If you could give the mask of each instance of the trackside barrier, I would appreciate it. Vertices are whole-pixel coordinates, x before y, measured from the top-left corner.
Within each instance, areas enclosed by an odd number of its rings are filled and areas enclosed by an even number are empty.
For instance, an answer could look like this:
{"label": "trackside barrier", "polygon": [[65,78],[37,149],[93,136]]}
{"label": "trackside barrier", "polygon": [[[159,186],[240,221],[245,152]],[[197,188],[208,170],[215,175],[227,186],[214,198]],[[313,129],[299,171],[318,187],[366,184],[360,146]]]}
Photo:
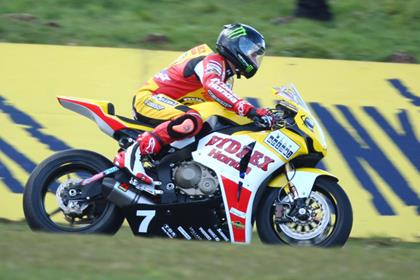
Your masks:
{"label": "trackside barrier", "polygon": [[[274,99],[269,88],[293,81],[325,128],[329,145],[329,154],[321,165],[340,178],[340,182],[350,197],[354,211],[353,237],[375,236],[387,236],[410,240],[420,240],[420,65],[271,57],[266,57],[258,74],[251,80],[236,80],[235,91],[253,103],[262,106],[273,106]],[[112,158],[117,148],[116,142],[100,132],[93,122],[62,108],[56,101],[55,96],[62,95],[107,100],[113,102],[119,115],[130,116],[132,94],[146,79],[175,59],[180,53],[148,50],[13,44],[0,43],[0,217],[16,220],[23,219],[22,202],[22,193],[29,174],[40,161],[54,152],[70,148],[91,149]]]}

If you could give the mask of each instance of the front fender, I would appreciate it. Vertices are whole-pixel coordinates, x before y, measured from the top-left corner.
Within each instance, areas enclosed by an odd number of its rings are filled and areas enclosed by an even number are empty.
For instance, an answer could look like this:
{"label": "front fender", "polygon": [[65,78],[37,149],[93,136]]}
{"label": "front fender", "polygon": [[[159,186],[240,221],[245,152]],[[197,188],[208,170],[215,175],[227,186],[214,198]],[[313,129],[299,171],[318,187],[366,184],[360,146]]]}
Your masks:
{"label": "front fender", "polygon": [[[320,169],[314,168],[297,168],[294,175],[292,177],[291,181],[296,188],[298,193],[299,197],[308,197],[313,187],[315,182],[318,177],[323,176],[329,177],[338,182],[338,178],[332,174],[326,171]],[[281,188],[287,184],[286,174],[282,173],[271,179],[266,186],[273,188]]]}

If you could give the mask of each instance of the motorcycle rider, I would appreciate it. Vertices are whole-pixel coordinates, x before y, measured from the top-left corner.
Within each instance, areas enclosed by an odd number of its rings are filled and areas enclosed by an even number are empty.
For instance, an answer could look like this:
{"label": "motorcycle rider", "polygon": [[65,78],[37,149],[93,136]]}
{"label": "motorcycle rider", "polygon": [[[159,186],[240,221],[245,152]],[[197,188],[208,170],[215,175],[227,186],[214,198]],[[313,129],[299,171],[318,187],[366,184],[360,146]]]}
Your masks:
{"label": "motorcycle rider", "polygon": [[128,168],[131,173],[144,182],[151,184],[153,180],[145,174],[141,161],[142,156],[159,153],[162,147],[175,141],[194,136],[201,130],[203,122],[199,112],[188,107],[188,105],[209,101],[216,101],[227,109],[235,112],[241,116],[245,116],[268,128],[272,126],[273,118],[269,110],[262,108],[256,108],[251,104],[236,95],[232,90],[234,74],[239,78],[243,75],[247,78],[253,77],[258,70],[265,52],[265,43],[263,35],[249,25],[237,23],[225,25],[217,40],[215,54],[206,44],[195,47],[181,55],[175,62],[152,77],[136,93],[133,100],[133,109],[134,119],[156,125],[153,131],[142,133],[137,139],[135,144],[130,146],[125,153],[119,153],[114,161]]}

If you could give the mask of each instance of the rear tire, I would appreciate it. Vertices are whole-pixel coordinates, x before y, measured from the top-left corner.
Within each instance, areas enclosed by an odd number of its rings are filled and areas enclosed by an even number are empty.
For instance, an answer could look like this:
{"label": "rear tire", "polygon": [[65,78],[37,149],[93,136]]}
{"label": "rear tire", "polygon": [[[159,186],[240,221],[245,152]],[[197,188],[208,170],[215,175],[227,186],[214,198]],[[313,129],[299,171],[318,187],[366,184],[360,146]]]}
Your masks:
{"label": "rear tire", "polygon": [[[117,232],[124,220],[124,216],[120,213],[120,209],[110,202],[104,199],[100,201],[93,201],[90,209],[94,208],[92,217],[98,216],[96,220],[84,227],[78,228],[67,228],[55,222],[51,219],[52,214],[47,213],[45,205],[47,192],[55,195],[53,184],[57,185],[58,179],[65,175],[69,176],[70,172],[82,172],[90,176],[113,166],[111,162],[103,156],[93,152],[84,150],[66,150],[55,154],[45,160],[34,169],[27,182],[23,198],[23,208],[27,223],[32,230],[37,230],[51,232],[84,233],[94,233],[113,234]],[[64,216],[57,203],[57,210],[54,215],[60,214]]]}
{"label": "rear tire", "polygon": [[[348,239],[351,231],[353,219],[351,204],[346,194],[336,181],[327,177],[319,177],[315,183],[312,193],[318,193],[317,197],[326,200],[332,209],[330,213],[334,214],[334,224],[330,227],[326,227],[325,231],[316,236],[309,239],[302,238],[302,240],[296,239],[296,236],[299,236],[299,232],[295,233],[291,230],[288,232],[282,231],[282,228],[274,222],[274,204],[278,196],[279,189],[270,188],[261,202],[259,211],[256,218],[257,229],[261,240],[265,243],[272,244],[300,245],[307,246],[317,246],[324,247],[343,246]],[[329,225],[333,222],[330,219]],[[283,229],[287,228],[283,224]]]}

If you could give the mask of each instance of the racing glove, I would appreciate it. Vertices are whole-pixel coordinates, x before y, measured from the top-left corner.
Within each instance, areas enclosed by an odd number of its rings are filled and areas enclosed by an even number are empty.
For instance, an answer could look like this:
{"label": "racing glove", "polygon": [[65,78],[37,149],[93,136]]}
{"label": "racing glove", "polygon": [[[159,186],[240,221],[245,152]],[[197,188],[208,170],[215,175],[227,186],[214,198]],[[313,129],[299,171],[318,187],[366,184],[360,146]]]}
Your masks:
{"label": "racing glove", "polygon": [[269,110],[265,108],[258,108],[252,107],[248,112],[246,116],[252,120],[253,120],[256,125],[267,129],[271,129],[274,125],[274,117],[270,110]]}

